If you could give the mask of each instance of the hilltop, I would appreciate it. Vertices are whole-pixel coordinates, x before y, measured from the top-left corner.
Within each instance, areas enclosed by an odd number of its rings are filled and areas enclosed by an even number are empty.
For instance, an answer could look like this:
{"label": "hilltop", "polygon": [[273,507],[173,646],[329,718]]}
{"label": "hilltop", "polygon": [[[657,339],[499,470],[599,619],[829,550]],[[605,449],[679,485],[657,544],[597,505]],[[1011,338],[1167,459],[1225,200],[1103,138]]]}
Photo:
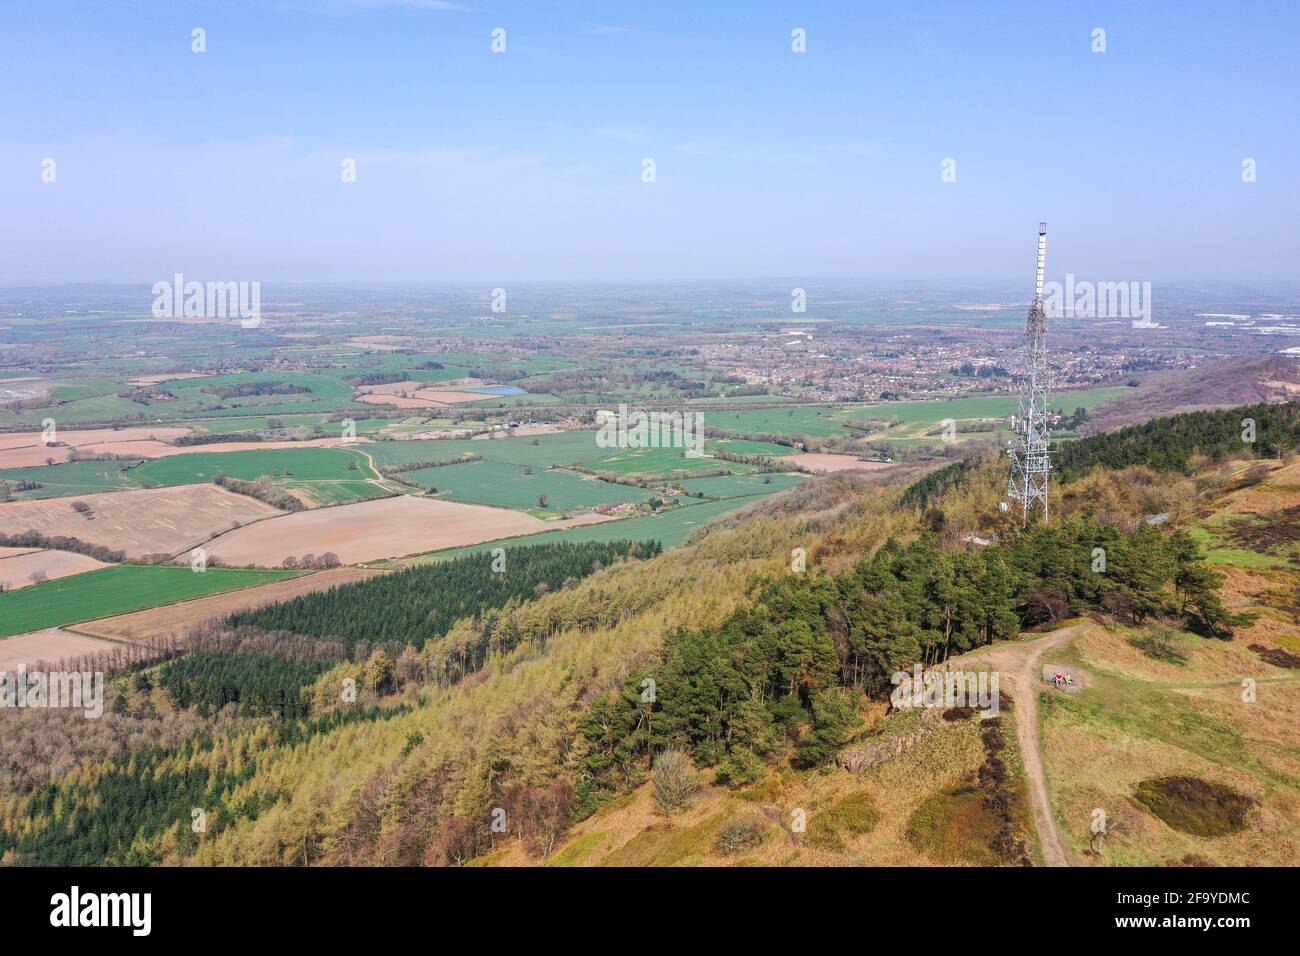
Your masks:
{"label": "hilltop", "polygon": [[1233,357],[1192,369],[1157,372],[1139,376],[1136,389],[1098,405],[1080,430],[1083,434],[1092,435],[1182,412],[1291,401],[1300,397],[1300,358],[1274,353]]}
{"label": "hilltop", "polygon": [[[1295,865],[1300,849],[1293,837],[1300,819],[1300,729],[1300,605],[1284,599],[1300,586],[1296,515],[1300,513],[1300,464],[1273,462],[1262,477],[1246,463],[1227,463],[1221,486],[1186,523],[1191,533],[1213,548],[1211,564],[1223,577],[1227,609],[1248,618],[1229,640],[1210,639],[1158,622],[1137,627],[1108,615],[1052,622],[1047,629],[948,660],[947,668],[1000,671],[1004,693],[1000,758],[1010,781],[995,799],[989,797],[988,731],[977,718],[919,719],[917,713],[868,708],[862,739],[882,761],[862,772],[774,770],[750,787],[735,789],[701,783],[686,809],[669,819],[657,812],[650,781],[578,824],[544,861],[511,840],[479,862],[492,865],[544,862],[548,865],[984,865],[1011,862],[995,850],[1003,822],[993,808],[1005,805],[1010,832],[1025,842],[1029,860],[1039,865]],[[1253,525],[1268,518],[1277,538],[1242,550],[1225,547],[1244,522]],[[1061,690],[1042,682],[1042,673],[1069,672],[1081,689]],[[790,820],[802,809],[811,823],[802,835],[791,831]],[[1113,488],[1138,475],[1103,477]]]}

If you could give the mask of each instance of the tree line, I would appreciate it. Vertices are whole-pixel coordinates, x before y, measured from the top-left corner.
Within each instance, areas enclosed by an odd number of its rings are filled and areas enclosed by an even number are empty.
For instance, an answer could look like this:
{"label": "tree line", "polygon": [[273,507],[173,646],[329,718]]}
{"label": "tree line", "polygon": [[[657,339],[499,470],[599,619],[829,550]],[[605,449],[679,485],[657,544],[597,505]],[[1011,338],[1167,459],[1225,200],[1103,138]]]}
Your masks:
{"label": "tree line", "polygon": [[661,551],[659,543],[622,540],[609,542],[564,542],[504,549],[503,555],[485,552],[427,564],[232,615],[226,622],[233,626],[249,626],[337,640],[350,644],[360,642],[410,644],[418,648],[447,632],[458,618],[479,616],[483,611],[576,581],[620,559],[653,557]]}
{"label": "tree line", "polygon": [[666,747],[688,747],[698,765],[717,768],[717,781],[740,784],[759,778],[770,761],[789,755],[794,766],[812,767],[830,763],[858,727],[857,705],[862,696],[886,697],[895,673],[945,662],[949,656],[1018,635],[1023,628],[1096,610],[1139,623],[1158,617],[1175,618],[1206,635],[1223,635],[1245,620],[1227,612],[1217,595],[1222,576],[1206,566],[1194,541],[1183,532],[1169,534],[1146,524],[1131,534],[1089,519],[1073,519],[1058,526],[1039,526],[1008,542],[980,549],[946,552],[928,535],[905,545],[891,538],[876,554],[842,575],[792,574],[767,583],[752,607],[738,611],[717,628],[669,635],[658,667],[631,674],[621,690],[594,700],[580,725],[589,750],[577,784],[578,804],[592,810],[603,797],[643,780],[652,754]]}
{"label": "tree line", "polygon": [[1055,466],[1063,481],[1068,482],[1100,467],[1118,469],[1143,464],[1158,471],[1171,471],[1189,475],[1195,468],[1197,455],[1213,461],[1233,457],[1280,457],[1293,451],[1300,443],[1300,401],[1277,404],[1259,404],[1224,410],[1191,412],[1153,420],[1063,444],[1054,452]]}
{"label": "tree line", "polygon": [[304,503],[293,494],[268,482],[251,481],[218,474],[213,479],[214,484],[228,491],[254,498],[280,510],[288,512],[298,512],[306,509]]}

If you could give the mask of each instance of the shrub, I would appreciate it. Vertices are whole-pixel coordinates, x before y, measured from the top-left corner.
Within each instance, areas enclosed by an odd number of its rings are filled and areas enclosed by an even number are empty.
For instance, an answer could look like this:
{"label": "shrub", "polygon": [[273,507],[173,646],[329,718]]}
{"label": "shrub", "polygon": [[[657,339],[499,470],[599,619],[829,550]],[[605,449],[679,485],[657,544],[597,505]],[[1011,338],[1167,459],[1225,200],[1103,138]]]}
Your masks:
{"label": "shrub", "polygon": [[1183,665],[1187,658],[1174,647],[1174,640],[1178,633],[1175,629],[1166,625],[1159,625],[1150,629],[1146,634],[1130,639],[1130,644],[1139,650],[1147,657],[1162,662]]}
{"label": "shrub", "polygon": [[881,816],[870,794],[864,791],[850,794],[828,809],[817,814],[809,823],[806,840],[809,845],[823,849],[840,850],[844,848],[843,837],[860,835],[871,831],[879,821]]}
{"label": "shrub", "polygon": [[738,853],[755,845],[761,841],[765,828],[759,821],[752,819],[738,819],[729,821],[721,828],[715,840],[715,849],[725,855]]}
{"label": "shrub", "polygon": [[1263,645],[1255,643],[1248,646],[1254,652],[1267,662],[1275,666],[1287,668],[1300,668],[1300,657],[1280,648],[1269,648]]}
{"label": "shrub", "polygon": [[652,772],[651,789],[653,800],[660,813],[667,816],[684,807],[698,788],[691,762],[684,751],[671,748],[661,751],[655,758]]}
{"label": "shrub", "polygon": [[1142,781],[1137,785],[1135,799],[1174,830],[1199,836],[1216,837],[1238,832],[1246,827],[1248,811],[1256,804],[1253,799],[1224,785],[1215,784],[1193,776],[1170,776]]}

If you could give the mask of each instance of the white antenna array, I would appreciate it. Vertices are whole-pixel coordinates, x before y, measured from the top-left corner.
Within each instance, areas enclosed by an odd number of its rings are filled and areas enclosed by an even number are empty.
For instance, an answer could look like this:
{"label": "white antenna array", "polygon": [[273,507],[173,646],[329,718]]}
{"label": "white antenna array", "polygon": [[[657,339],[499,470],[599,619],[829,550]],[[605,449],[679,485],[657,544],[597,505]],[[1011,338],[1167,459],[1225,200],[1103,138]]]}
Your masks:
{"label": "white antenna array", "polygon": [[1046,249],[1046,222],[1040,222],[1037,246],[1035,293],[1027,317],[1023,370],[1017,414],[1013,424],[1015,438],[1009,451],[1011,466],[1008,487],[1008,498],[1020,502],[1023,524],[1028,522],[1030,513],[1041,504],[1043,520],[1048,516],[1048,488],[1051,469],[1048,415],[1048,374],[1045,343],[1047,320],[1043,304],[1043,293]]}

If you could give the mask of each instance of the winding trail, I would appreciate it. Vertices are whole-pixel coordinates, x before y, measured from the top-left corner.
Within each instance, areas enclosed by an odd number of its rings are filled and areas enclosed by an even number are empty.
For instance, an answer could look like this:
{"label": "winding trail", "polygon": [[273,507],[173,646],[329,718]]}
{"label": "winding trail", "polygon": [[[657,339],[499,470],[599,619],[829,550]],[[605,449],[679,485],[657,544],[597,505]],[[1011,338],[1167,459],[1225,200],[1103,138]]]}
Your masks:
{"label": "winding trail", "polygon": [[1009,679],[1013,688],[1013,712],[1017,737],[1028,782],[1035,826],[1046,866],[1073,866],[1069,849],[1058,827],[1050,804],[1043,767],[1039,727],[1037,698],[1042,685],[1040,661],[1045,652],[1055,649],[1086,632],[1091,625],[1084,623],[1063,628],[1036,639],[994,646],[991,651],[950,659],[948,666],[966,664],[972,668],[997,670],[1000,681]]}

